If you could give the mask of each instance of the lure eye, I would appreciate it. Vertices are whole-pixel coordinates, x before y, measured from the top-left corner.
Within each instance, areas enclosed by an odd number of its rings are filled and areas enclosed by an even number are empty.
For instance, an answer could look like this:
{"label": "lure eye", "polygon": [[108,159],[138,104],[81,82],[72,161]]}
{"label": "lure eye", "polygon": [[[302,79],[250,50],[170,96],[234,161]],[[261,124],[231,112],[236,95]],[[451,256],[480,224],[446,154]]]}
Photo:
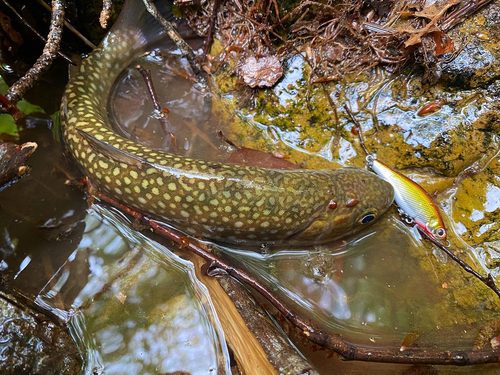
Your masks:
{"label": "lure eye", "polygon": [[369,223],[375,219],[376,217],[376,215],[374,213],[370,212],[365,214],[364,214],[359,221],[360,224],[365,224]]}
{"label": "lure eye", "polygon": [[441,238],[445,237],[446,233],[445,229],[443,228],[438,228],[436,231],[436,235]]}

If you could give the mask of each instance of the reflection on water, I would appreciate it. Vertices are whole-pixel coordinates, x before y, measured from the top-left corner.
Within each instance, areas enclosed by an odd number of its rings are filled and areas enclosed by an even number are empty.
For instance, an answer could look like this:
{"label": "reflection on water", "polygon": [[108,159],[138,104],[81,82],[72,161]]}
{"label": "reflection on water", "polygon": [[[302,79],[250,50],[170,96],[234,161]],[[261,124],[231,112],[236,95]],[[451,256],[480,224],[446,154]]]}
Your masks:
{"label": "reflection on water", "polygon": [[[85,232],[78,247],[68,260],[68,264],[55,275],[51,286],[40,293],[36,303],[48,308],[68,322],[74,337],[87,360],[85,373],[96,371],[100,374],[153,374],[178,371],[184,371],[194,374],[218,373],[218,369],[229,373],[228,354],[222,331],[205,287],[196,279],[191,263],[181,259],[164,247],[131,230],[127,221],[120,216],[98,205],[94,205],[85,219]],[[84,278],[73,275],[81,267],[88,268],[88,274]],[[76,286],[79,290],[78,294],[73,293]],[[77,261],[82,253],[84,258]],[[75,295],[71,300],[67,295]]]}
{"label": "reflection on water", "polygon": [[[455,271],[444,280],[438,270],[451,265],[434,256],[432,247],[419,239],[418,233],[400,223],[398,219],[386,216],[367,231],[348,241],[306,251],[284,250],[263,254],[220,247],[221,253],[259,278],[298,311],[332,333],[338,333],[349,342],[366,345],[387,346],[398,349],[409,332],[419,332],[418,346],[433,348],[437,345],[444,350],[471,349],[481,326],[491,320],[500,319],[500,313],[495,306],[496,296],[486,290],[484,294],[475,296],[475,304],[484,308],[479,310],[466,310],[456,301],[461,292],[459,285],[469,278],[457,265],[451,264]],[[467,282],[470,287],[483,288],[473,280]]]}

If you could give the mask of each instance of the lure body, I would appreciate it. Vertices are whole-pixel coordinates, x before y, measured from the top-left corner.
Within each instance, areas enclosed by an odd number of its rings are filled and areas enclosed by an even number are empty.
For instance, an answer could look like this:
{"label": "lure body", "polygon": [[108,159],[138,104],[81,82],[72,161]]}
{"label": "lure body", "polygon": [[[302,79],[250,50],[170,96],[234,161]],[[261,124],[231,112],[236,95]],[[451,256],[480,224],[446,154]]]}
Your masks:
{"label": "lure body", "polygon": [[[391,206],[394,194],[392,186],[374,174],[358,169],[318,170],[280,170],[204,161],[151,149],[135,143],[115,133],[108,118],[107,101],[114,82],[121,72],[128,67],[144,48],[144,33],[129,31],[110,32],[100,47],[83,60],[77,73],[71,77],[63,97],[60,115],[64,139],[71,153],[93,182],[108,195],[138,210],[163,219],[178,228],[196,236],[227,243],[240,243],[284,242],[296,245],[306,245],[325,242],[353,233],[378,217]],[[346,203],[356,201],[355,205]]]}
{"label": "lure body", "polygon": [[408,220],[412,220],[427,233],[433,237],[446,243],[447,234],[441,214],[437,205],[429,194],[418,184],[402,174],[392,169],[380,161],[369,155],[367,159],[369,167],[378,175],[390,183],[393,187],[395,191],[395,202],[399,207],[403,214]]}

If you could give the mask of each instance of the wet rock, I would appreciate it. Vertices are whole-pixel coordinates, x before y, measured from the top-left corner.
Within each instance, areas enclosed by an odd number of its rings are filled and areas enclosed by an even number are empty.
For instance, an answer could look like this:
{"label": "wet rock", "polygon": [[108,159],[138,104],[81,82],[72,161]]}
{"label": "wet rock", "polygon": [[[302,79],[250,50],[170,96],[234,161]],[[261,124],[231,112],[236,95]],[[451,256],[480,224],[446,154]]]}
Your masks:
{"label": "wet rock", "polygon": [[[494,243],[500,242],[500,182],[497,177],[500,172],[500,161],[495,158],[486,169],[478,174],[464,179],[457,188],[452,205],[453,219],[457,233],[468,243],[472,245],[479,245],[485,243],[489,243],[487,249],[495,249]],[[495,262],[485,261],[494,268],[498,268],[494,264]],[[490,260],[493,261],[496,256]]]}
{"label": "wet rock", "polygon": [[448,84],[465,88],[470,88],[483,87],[499,77],[500,75],[500,52],[499,48],[500,32],[499,22],[500,20],[500,4],[493,2],[488,6],[484,7],[480,12],[464,21],[450,31],[449,35],[456,43],[456,48],[463,48],[459,55],[450,62],[441,64],[443,82]]}
{"label": "wet rock", "polygon": [[36,374],[77,374],[81,373],[82,360],[75,344],[68,332],[40,313],[23,306],[12,296],[0,293],[0,373],[7,375],[23,373]]}

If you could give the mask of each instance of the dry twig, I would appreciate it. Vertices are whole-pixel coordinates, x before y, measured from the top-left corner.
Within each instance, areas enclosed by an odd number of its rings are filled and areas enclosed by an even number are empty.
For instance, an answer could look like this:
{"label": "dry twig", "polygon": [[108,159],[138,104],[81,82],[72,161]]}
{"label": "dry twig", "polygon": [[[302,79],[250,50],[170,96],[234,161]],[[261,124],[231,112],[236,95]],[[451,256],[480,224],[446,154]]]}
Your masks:
{"label": "dry twig", "polygon": [[202,83],[206,83],[205,77],[200,65],[197,60],[193,50],[184,40],[178,33],[170,22],[165,19],[158,10],[151,0],[143,0],[144,3],[149,13],[163,26],[166,31],[168,36],[172,39],[181,52],[182,56],[187,59],[194,73],[198,79]]}
{"label": "dry twig", "polygon": [[140,73],[143,77],[147,86],[150,95],[155,109],[159,114],[159,121],[166,135],[170,136],[173,145],[176,147],[176,139],[174,135],[169,130],[169,126],[167,122],[166,115],[168,113],[168,109],[162,108],[159,102],[154,86],[152,79],[150,70],[146,70],[140,65],[136,65],[136,68]]}
{"label": "dry twig", "polygon": [[[98,47],[90,41],[86,37],[73,27],[70,23],[65,20],[64,21],[64,27],[65,27],[79,38],[88,46],[92,49],[94,49]],[[51,11],[51,7],[43,0],[36,0],[40,5],[46,9],[46,10]]]}
{"label": "dry twig", "polygon": [[103,7],[101,12],[100,15],[99,21],[102,28],[105,29],[107,28],[107,23],[111,15],[112,7],[112,0],[103,0]]}
{"label": "dry twig", "polygon": [[[23,24],[36,35],[38,39],[39,39],[45,43],[47,43],[47,42],[46,38],[41,35],[22,15],[18,13],[16,9],[6,0],[3,0],[4,4],[6,5],[22,24]],[[72,59],[62,52],[61,51],[57,51],[58,55],[64,59],[69,63],[73,65],[77,65],[76,64]]]}
{"label": "dry twig", "polygon": [[65,0],[52,0],[52,13],[50,31],[42,54],[24,76],[22,77],[10,87],[5,97],[13,104],[17,103],[24,95],[35,83],[44,72],[48,70],[56,56],[59,49],[62,33],[62,28],[64,17]]}

